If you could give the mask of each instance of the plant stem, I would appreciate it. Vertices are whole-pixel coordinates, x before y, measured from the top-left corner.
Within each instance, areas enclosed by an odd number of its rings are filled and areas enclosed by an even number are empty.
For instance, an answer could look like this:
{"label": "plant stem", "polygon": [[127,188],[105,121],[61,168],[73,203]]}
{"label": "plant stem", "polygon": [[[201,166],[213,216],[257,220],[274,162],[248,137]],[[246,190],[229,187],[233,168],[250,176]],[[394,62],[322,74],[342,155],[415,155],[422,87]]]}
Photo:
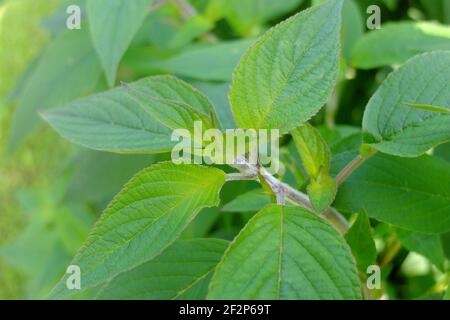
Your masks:
{"label": "plant stem", "polygon": [[329,221],[340,233],[345,234],[349,227],[347,220],[336,210],[332,208],[329,208],[322,213],[324,214],[319,214],[315,212],[307,195],[295,189],[289,185],[279,180],[269,173],[264,167],[250,164],[243,157],[238,157],[233,167],[239,170],[242,173],[229,174],[225,177],[227,181],[239,180],[255,180],[259,181],[261,176],[262,177],[276,196],[278,204],[284,203],[286,198],[295,204],[307,209],[312,212]]}
{"label": "plant stem", "polygon": [[337,187],[338,187],[362,164],[374,154],[378,151],[374,149],[367,154],[363,156],[360,154],[354,158],[351,162],[347,164],[345,168],[340,171],[336,178]]}

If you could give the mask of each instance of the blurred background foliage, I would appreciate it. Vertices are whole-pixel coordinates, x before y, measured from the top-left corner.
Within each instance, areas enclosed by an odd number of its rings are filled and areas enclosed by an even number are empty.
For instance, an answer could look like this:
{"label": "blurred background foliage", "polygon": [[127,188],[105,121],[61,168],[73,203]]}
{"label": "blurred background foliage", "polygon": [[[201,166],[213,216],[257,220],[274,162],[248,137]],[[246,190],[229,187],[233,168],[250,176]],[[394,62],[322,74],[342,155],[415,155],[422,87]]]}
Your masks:
{"label": "blurred background foliage", "polygon": [[[44,298],[63,272],[100,212],[133,174],[157,160],[167,159],[168,155],[118,155],[86,150],[64,141],[39,119],[36,111],[57,106],[82,96],[109,89],[89,37],[84,0],[0,0],[0,299]],[[232,73],[242,54],[257,36],[283,19],[320,1],[316,0],[154,0],[149,2],[149,13],[121,61],[116,81],[130,81],[153,74],[168,73],[177,75],[205,92],[214,103],[222,128],[236,127],[226,97]],[[343,47],[341,69],[336,91],[327,106],[312,120],[320,128],[335,153],[358,145],[360,123],[366,102],[387,74],[411,56],[429,50],[450,49],[450,0],[346,0],[343,15]],[[373,233],[383,274],[383,288],[375,298],[382,297],[393,299],[441,298],[448,283],[448,262],[450,239],[448,234],[432,238],[408,233],[372,220]],[[268,201],[253,182],[238,182],[224,186],[221,208],[204,209],[184,234],[184,238],[207,236],[231,239],[259,207]],[[292,145],[288,138],[283,140],[282,158],[284,167],[283,179],[302,189],[306,180]],[[72,33],[66,29],[67,5],[76,4],[82,8],[82,32]],[[382,30],[375,32],[366,29],[367,6],[377,4],[381,9]],[[448,143],[433,150],[435,156],[450,162],[450,147]]]}

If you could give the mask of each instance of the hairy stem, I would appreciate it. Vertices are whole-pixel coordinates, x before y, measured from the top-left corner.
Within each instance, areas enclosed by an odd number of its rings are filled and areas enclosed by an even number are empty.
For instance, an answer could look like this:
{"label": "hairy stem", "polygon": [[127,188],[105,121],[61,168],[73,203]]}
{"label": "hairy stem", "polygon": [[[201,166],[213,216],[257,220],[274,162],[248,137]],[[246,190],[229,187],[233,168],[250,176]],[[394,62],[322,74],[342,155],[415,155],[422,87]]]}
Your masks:
{"label": "hairy stem", "polygon": [[[233,173],[226,176],[226,181],[243,180],[255,180],[259,181],[263,178],[277,198],[277,204],[284,204],[286,198],[293,203],[309,210],[317,214],[314,210],[307,195],[295,189],[289,185],[279,180],[269,173],[264,167],[256,165],[252,165],[243,158],[239,157],[233,167],[239,170],[242,173]],[[336,227],[335,228],[341,233],[345,234],[349,227],[347,220],[336,210],[332,208],[329,208],[322,213],[318,215],[327,220]]]}
{"label": "hairy stem", "polygon": [[359,155],[354,158],[351,162],[347,164],[345,168],[340,171],[336,178],[336,182],[338,187],[362,164],[374,154],[378,151],[374,150],[371,150],[368,154],[364,155],[364,156],[359,154]]}

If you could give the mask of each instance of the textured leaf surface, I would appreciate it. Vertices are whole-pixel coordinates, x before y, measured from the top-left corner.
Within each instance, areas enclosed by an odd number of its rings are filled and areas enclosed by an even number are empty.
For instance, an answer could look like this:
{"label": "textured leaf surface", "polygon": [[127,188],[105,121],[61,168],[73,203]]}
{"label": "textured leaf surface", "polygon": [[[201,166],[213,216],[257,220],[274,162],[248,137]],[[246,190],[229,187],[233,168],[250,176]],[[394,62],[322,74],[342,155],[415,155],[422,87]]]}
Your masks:
{"label": "textured leaf surface", "polygon": [[357,274],[355,262],[346,243],[338,233],[328,224],[308,211],[298,207],[283,207],[272,205],[262,210],[253,217],[228,248],[218,266],[211,282],[208,298],[213,299],[360,299],[360,286]]}
{"label": "textured leaf surface", "polygon": [[39,117],[37,111],[58,106],[82,95],[93,91],[101,75],[101,66],[91,45],[87,30],[82,29],[65,32],[53,40],[45,50],[22,89],[20,94],[11,130],[10,145],[13,148],[23,140],[39,123]]}
{"label": "textured leaf surface", "polygon": [[368,217],[364,210],[359,213],[357,218],[348,231],[345,236],[346,241],[350,246],[352,252],[357,262],[358,267],[361,272],[365,273],[368,266],[376,264],[377,252],[374,241],[372,237],[370,225]]}
{"label": "textured leaf surface", "polygon": [[87,0],[87,10],[91,33],[91,37],[106,74],[107,81],[111,87],[114,85],[118,66],[123,55],[142,24],[152,2],[152,0],[135,0],[131,1],[123,0]]}
{"label": "textured leaf surface", "polygon": [[440,236],[415,232],[410,231],[402,229],[396,229],[396,233],[401,242],[408,250],[413,251],[422,255],[427,258],[440,269],[444,271],[445,255]]}
{"label": "textured leaf surface", "polygon": [[340,21],[342,1],[328,1],[321,5],[315,6],[296,15],[283,22],[266,32],[246,53],[240,62],[234,74],[229,96],[233,113],[239,127],[259,129],[264,128],[276,128],[285,133],[306,121],[319,111],[330,95],[337,74],[340,50]]}
{"label": "textured leaf surface", "polygon": [[203,299],[206,297],[208,281],[213,270],[221,258],[228,245],[228,241],[212,239],[195,239],[193,240],[184,240],[176,242],[168,248],[161,254],[153,259],[125,273],[118,275],[104,287],[98,296],[98,299]]}
{"label": "textured leaf surface", "polygon": [[[428,156],[411,159],[407,159],[380,154],[375,154],[349,176],[345,182],[341,185],[333,206],[344,212],[358,212],[363,209],[368,213],[369,217],[407,229],[427,233],[442,233],[450,230],[450,169],[450,164],[440,159]],[[335,156],[332,167],[332,172],[337,173],[354,157],[356,153],[346,152]]]}
{"label": "textured leaf surface", "polygon": [[441,106],[450,109],[450,51],[441,51],[439,52],[427,53],[413,58],[389,76],[371,98],[366,108],[363,120],[364,142],[369,144],[383,152],[395,155],[411,157],[421,155],[429,149],[450,139],[450,114],[441,113],[413,108],[404,105],[403,101],[412,104],[423,104]]}
{"label": "textured leaf surface", "polygon": [[[177,239],[177,238],[201,208],[214,206],[218,204],[218,194],[224,182],[224,173],[217,169],[191,165],[176,165],[167,162],[154,165],[138,173],[115,198],[104,212],[91,232],[83,246],[77,254],[71,264],[77,265],[81,268],[83,276],[83,288],[89,288],[108,280],[119,273],[134,267],[156,256]],[[51,298],[60,298],[71,292],[66,289],[65,276],[51,294]]]}
{"label": "textured leaf surface", "polygon": [[430,51],[441,50],[450,50],[450,27],[434,23],[426,22],[396,22],[384,25],[381,29],[368,32],[358,41],[352,53],[351,64],[358,68],[368,69],[397,64],[402,64],[415,55]]}
{"label": "textured leaf surface", "polygon": [[[152,153],[169,151],[174,144],[170,137],[172,131],[161,123],[177,128],[189,127],[196,118],[193,113],[202,115],[197,119],[208,121],[212,108],[209,100],[189,85],[171,76],[156,76],[143,79],[126,86],[88,97],[72,102],[65,106],[48,111],[42,115],[58,133],[70,141],[92,149],[122,153]],[[137,98],[135,92],[140,92]]]}
{"label": "textured leaf surface", "polygon": [[149,113],[156,119],[170,129],[177,129],[184,128],[189,129],[192,133],[194,130],[194,123],[197,121],[202,122],[205,129],[213,127],[213,108],[207,97],[191,86],[184,82],[172,76],[153,76],[136,82],[131,85],[125,85],[129,92],[130,96],[137,100],[144,108]]}

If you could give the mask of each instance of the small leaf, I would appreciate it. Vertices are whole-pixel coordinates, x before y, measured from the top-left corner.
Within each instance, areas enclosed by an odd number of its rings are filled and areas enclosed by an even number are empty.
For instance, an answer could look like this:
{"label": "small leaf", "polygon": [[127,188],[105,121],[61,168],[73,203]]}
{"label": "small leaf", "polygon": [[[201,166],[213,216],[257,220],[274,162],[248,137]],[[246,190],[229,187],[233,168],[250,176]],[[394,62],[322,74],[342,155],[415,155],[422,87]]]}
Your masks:
{"label": "small leaf", "polygon": [[333,227],[305,209],[297,207],[286,207],[270,205],[255,215],[233,241],[225,253],[217,267],[211,283],[208,295],[208,299],[345,299],[361,299],[359,280],[357,274],[355,262],[346,243]]}
{"label": "small leaf", "polygon": [[333,201],[336,195],[337,187],[335,179],[329,176],[330,160],[330,149],[320,134],[319,131],[307,123],[290,132],[302,160],[303,165],[311,180],[307,188],[307,192],[313,206],[316,211],[320,212],[327,208]]}
{"label": "small leaf", "polygon": [[[417,158],[408,159],[381,154],[375,154],[354,171],[341,185],[333,205],[337,209],[342,212],[357,212],[364,209],[371,218],[403,228],[419,232],[436,234],[450,231],[450,183],[450,164],[443,160],[425,155]],[[354,152],[345,152],[333,157],[332,166],[332,173],[337,173],[357,154]]]}
{"label": "small leaf", "polygon": [[338,71],[340,48],[340,29],[342,0],[333,0],[306,10],[288,19],[266,32],[246,53],[241,60],[234,74],[229,96],[233,113],[239,127],[244,128],[263,129],[280,129],[282,134],[288,132],[306,121],[318,112],[327,100],[332,90]]}
{"label": "small leaf", "polygon": [[450,114],[431,112],[413,108],[406,108],[401,102],[421,105],[426,104],[440,106],[450,106],[450,90],[448,90],[450,81],[450,51],[441,51],[429,53],[414,57],[397,70],[388,76],[369,101],[364,114],[363,123],[363,136],[364,142],[383,152],[395,155],[410,157],[418,156],[435,146],[450,140]]}
{"label": "small leaf", "polygon": [[450,27],[432,22],[421,22],[403,21],[384,24],[380,30],[371,31],[362,36],[353,49],[351,61],[352,65],[361,69],[368,69],[397,64],[402,64],[415,55],[430,51],[443,50],[450,50]]}
{"label": "small leaf", "polygon": [[209,280],[215,267],[220,260],[228,244],[228,241],[213,239],[195,239],[193,240],[187,240],[177,241],[158,256],[142,264],[137,267],[119,275],[111,280],[107,285],[103,287],[97,298],[102,299],[123,299],[205,299]]}
{"label": "small leaf", "polygon": [[[217,169],[191,165],[177,165],[167,162],[153,165],[137,174],[115,198],[105,210],[88,237],[86,241],[71,263],[80,267],[83,275],[83,289],[90,288],[109,280],[118,274],[151,259],[160,253],[176,239],[202,208],[216,206],[219,200],[218,194],[225,180],[225,173]],[[72,292],[66,288],[66,274],[52,292],[50,297],[61,299]]]}
{"label": "small leaf", "polygon": [[425,234],[397,228],[396,233],[401,242],[409,251],[413,251],[417,253],[422,255],[427,258],[437,267],[441,270],[445,272],[445,255],[441,240],[439,235]]}
{"label": "small leaf", "polygon": [[348,231],[345,236],[346,241],[350,246],[352,252],[357,262],[358,268],[361,272],[366,273],[368,266],[376,264],[377,252],[373,238],[372,239],[370,224],[368,217],[365,211],[363,210],[359,213],[357,218]]}
{"label": "small leaf", "polygon": [[307,193],[310,199],[311,203],[313,207],[317,212],[321,212],[331,205],[335,198],[337,190],[336,180],[330,176],[326,175],[316,182],[315,180],[311,181],[307,187]]}
{"label": "small leaf", "polygon": [[328,146],[320,134],[319,131],[309,124],[307,123],[291,131],[291,134],[301,158],[306,171],[312,179],[317,180],[322,172],[328,173],[330,166],[330,151]]}
{"label": "small leaf", "polygon": [[92,39],[97,52],[106,74],[107,81],[110,87],[114,86],[116,76],[116,72],[121,59],[131,42],[134,36],[141,26],[149,10],[150,5],[154,0],[135,0],[131,1],[125,0],[87,0],[87,10]]}

